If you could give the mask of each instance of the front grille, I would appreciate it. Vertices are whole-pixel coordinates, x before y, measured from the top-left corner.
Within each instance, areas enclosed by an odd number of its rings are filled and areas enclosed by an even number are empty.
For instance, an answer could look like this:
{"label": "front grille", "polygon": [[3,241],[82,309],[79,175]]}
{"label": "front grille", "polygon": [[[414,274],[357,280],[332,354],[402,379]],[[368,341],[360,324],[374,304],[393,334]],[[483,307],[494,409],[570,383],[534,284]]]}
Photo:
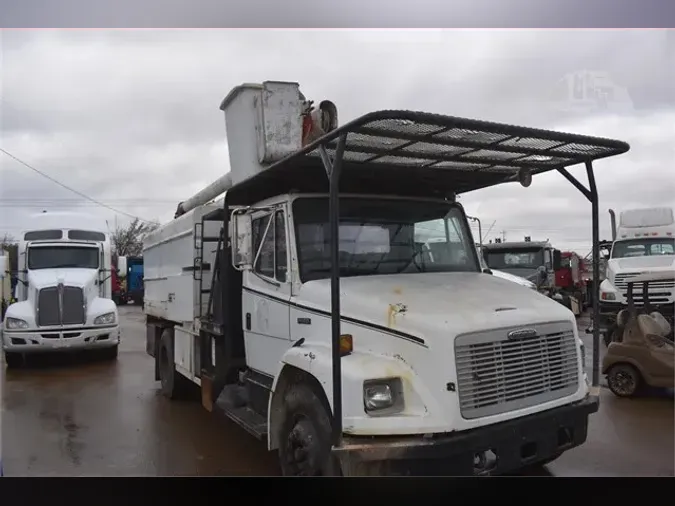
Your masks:
{"label": "front grille", "polygon": [[460,409],[463,418],[470,419],[499,414],[561,398],[576,392],[579,380],[577,350],[574,333],[569,321],[536,325],[537,337],[509,340],[507,333],[520,328],[507,328],[457,336],[455,348]]}
{"label": "front grille", "polygon": [[[649,283],[648,287],[649,301],[654,304],[665,303],[672,299],[675,286],[675,279],[671,280],[654,281]],[[642,272],[630,272],[626,273],[615,274],[614,285],[622,294],[625,299],[627,296],[628,279],[644,273]],[[633,297],[636,305],[643,305],[643,298],[642,294],[643,290],[642,283],[635,283],[633,286]]]}
{"label": "front grille", "polygon": [[38,301],[37,322],[39,326],[66,325],[75,325],[85,323],[85,317],[84,296],[83,291],[80,287],[64,286],[61,299],[60,300],[58,287],[50,287],[41,289],[38,295]]}

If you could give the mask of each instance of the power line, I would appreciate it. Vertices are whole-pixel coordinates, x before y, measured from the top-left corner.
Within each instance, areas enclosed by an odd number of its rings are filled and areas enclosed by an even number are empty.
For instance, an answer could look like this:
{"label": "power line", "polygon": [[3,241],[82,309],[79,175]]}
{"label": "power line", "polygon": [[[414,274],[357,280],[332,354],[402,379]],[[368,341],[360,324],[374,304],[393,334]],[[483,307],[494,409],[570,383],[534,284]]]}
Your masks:
{"label": "power line", "polygon": [[116,213],[124,215],[133,219],[138,219],[145,222],[150,223],[148,220],[130,214],[112,207],[99,201],[98,201],[87,195],[64,184],[27,163],[17,157],[4,149],[0,147],[0,152],[13,159],[22,165],[62,187],[80,196],[89,201],[106,208]]}

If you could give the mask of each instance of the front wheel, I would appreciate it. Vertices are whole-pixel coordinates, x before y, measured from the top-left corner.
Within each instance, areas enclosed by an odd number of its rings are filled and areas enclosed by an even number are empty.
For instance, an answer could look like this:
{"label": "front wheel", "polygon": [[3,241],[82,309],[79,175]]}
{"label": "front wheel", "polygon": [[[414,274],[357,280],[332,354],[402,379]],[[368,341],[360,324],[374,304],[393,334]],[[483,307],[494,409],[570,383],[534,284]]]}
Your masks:
{"label": "front wheel", "polygon": [[116,344],[115,346],[108,348],[104,349],[103,351],[103,355],[106,360],[117,360],[118,355],[118,351],[119,345]]}
{"label": "front wheel", "polygon": [[321,400],[308,385],[300,384],[292,387],[286,393],[284,398],[285,418],[281,428],[279,451],[280,467],[284,476],[340,476],[339,465],[331,452],[331,438],[332,426],[330,416]]}
{"label": "front wheel", "polygon": [[607,375],[607,379],[609,388],[613,393],[619,397],[632,397],[636,395],[641,385],[642,379],[638,370],[633,366],[629,364],[618,364],[611,367]]}
{"label": "front wheel", "polygon": [[21,353],[11,352],[4,352],[4,357],[7,368],[11,369],[19,367],[23,362],[23,357]]}

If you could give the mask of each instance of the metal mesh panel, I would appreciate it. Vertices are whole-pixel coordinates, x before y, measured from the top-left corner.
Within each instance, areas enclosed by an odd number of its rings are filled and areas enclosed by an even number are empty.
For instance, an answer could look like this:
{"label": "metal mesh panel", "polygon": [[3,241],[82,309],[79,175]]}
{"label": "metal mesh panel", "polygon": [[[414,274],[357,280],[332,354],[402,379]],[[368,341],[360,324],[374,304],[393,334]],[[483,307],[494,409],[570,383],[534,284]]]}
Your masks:
{"label": "metal mesh panel", "polygon": [[[414,168],[425,167],[466,172],[470,169],[492,173],[506,173],[504,177],[510,176],[521,168],[527,168],[536,173],[585,162],[592,159],[609,156],[627,151],[628,146],[617,141],[486,122],[406,111],[382,111],[367,115],[330,133],[325,141],[318,143],[303,154],[315,157],[319,155],[317,144],[322,143],[333,157],[340,132],[346,134],[344,160],[349,162]],[[389,116],[382,119],[376,116]]]}

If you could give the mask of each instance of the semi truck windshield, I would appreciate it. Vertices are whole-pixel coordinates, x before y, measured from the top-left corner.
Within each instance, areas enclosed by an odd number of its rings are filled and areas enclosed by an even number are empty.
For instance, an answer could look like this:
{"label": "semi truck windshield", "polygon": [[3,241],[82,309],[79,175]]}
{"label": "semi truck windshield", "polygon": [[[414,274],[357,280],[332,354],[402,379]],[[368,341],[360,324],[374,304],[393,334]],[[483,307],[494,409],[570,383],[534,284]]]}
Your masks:
{"label": "semi truck windshield", "polygon": [[[477,256],[465,219],[458,206],[448,203],[378,199],[342,198],[340,202],[340,275],[344,277],[355,276],[393,274],[407,272],[434,272],[479,271]],[[305,282],[329,277],[331,269],[328,212],[328,198],[301,198],[294,202],[293,207],[301,280]]]}
{"label": "semi truck windshield", "polygon": [[76,268],[97,269],[99,266],[99,249],[90,247],[56,246],[45,246],[43,247],[31,247],[28,251],[28,269],[33,270],[42,269],[65,268]]}
{"label": "semi truck windshield", "polygon": [[486,262],[490,268],[495,269],[521,268],[536,269],[540,266],[544,265],[544,258],[543,249],[540,248],[536,249],[521,249],[509,251],[500,250],[496,251],[486,251],[485,256]]}
{"label": "semi truck windshield", "polygon": [[611,258],[624,258],[648,256],[661,255],[673,255],[675,248],[675,238],[646,238],[644,239],[636,239],[617,241],[612,249]]}

